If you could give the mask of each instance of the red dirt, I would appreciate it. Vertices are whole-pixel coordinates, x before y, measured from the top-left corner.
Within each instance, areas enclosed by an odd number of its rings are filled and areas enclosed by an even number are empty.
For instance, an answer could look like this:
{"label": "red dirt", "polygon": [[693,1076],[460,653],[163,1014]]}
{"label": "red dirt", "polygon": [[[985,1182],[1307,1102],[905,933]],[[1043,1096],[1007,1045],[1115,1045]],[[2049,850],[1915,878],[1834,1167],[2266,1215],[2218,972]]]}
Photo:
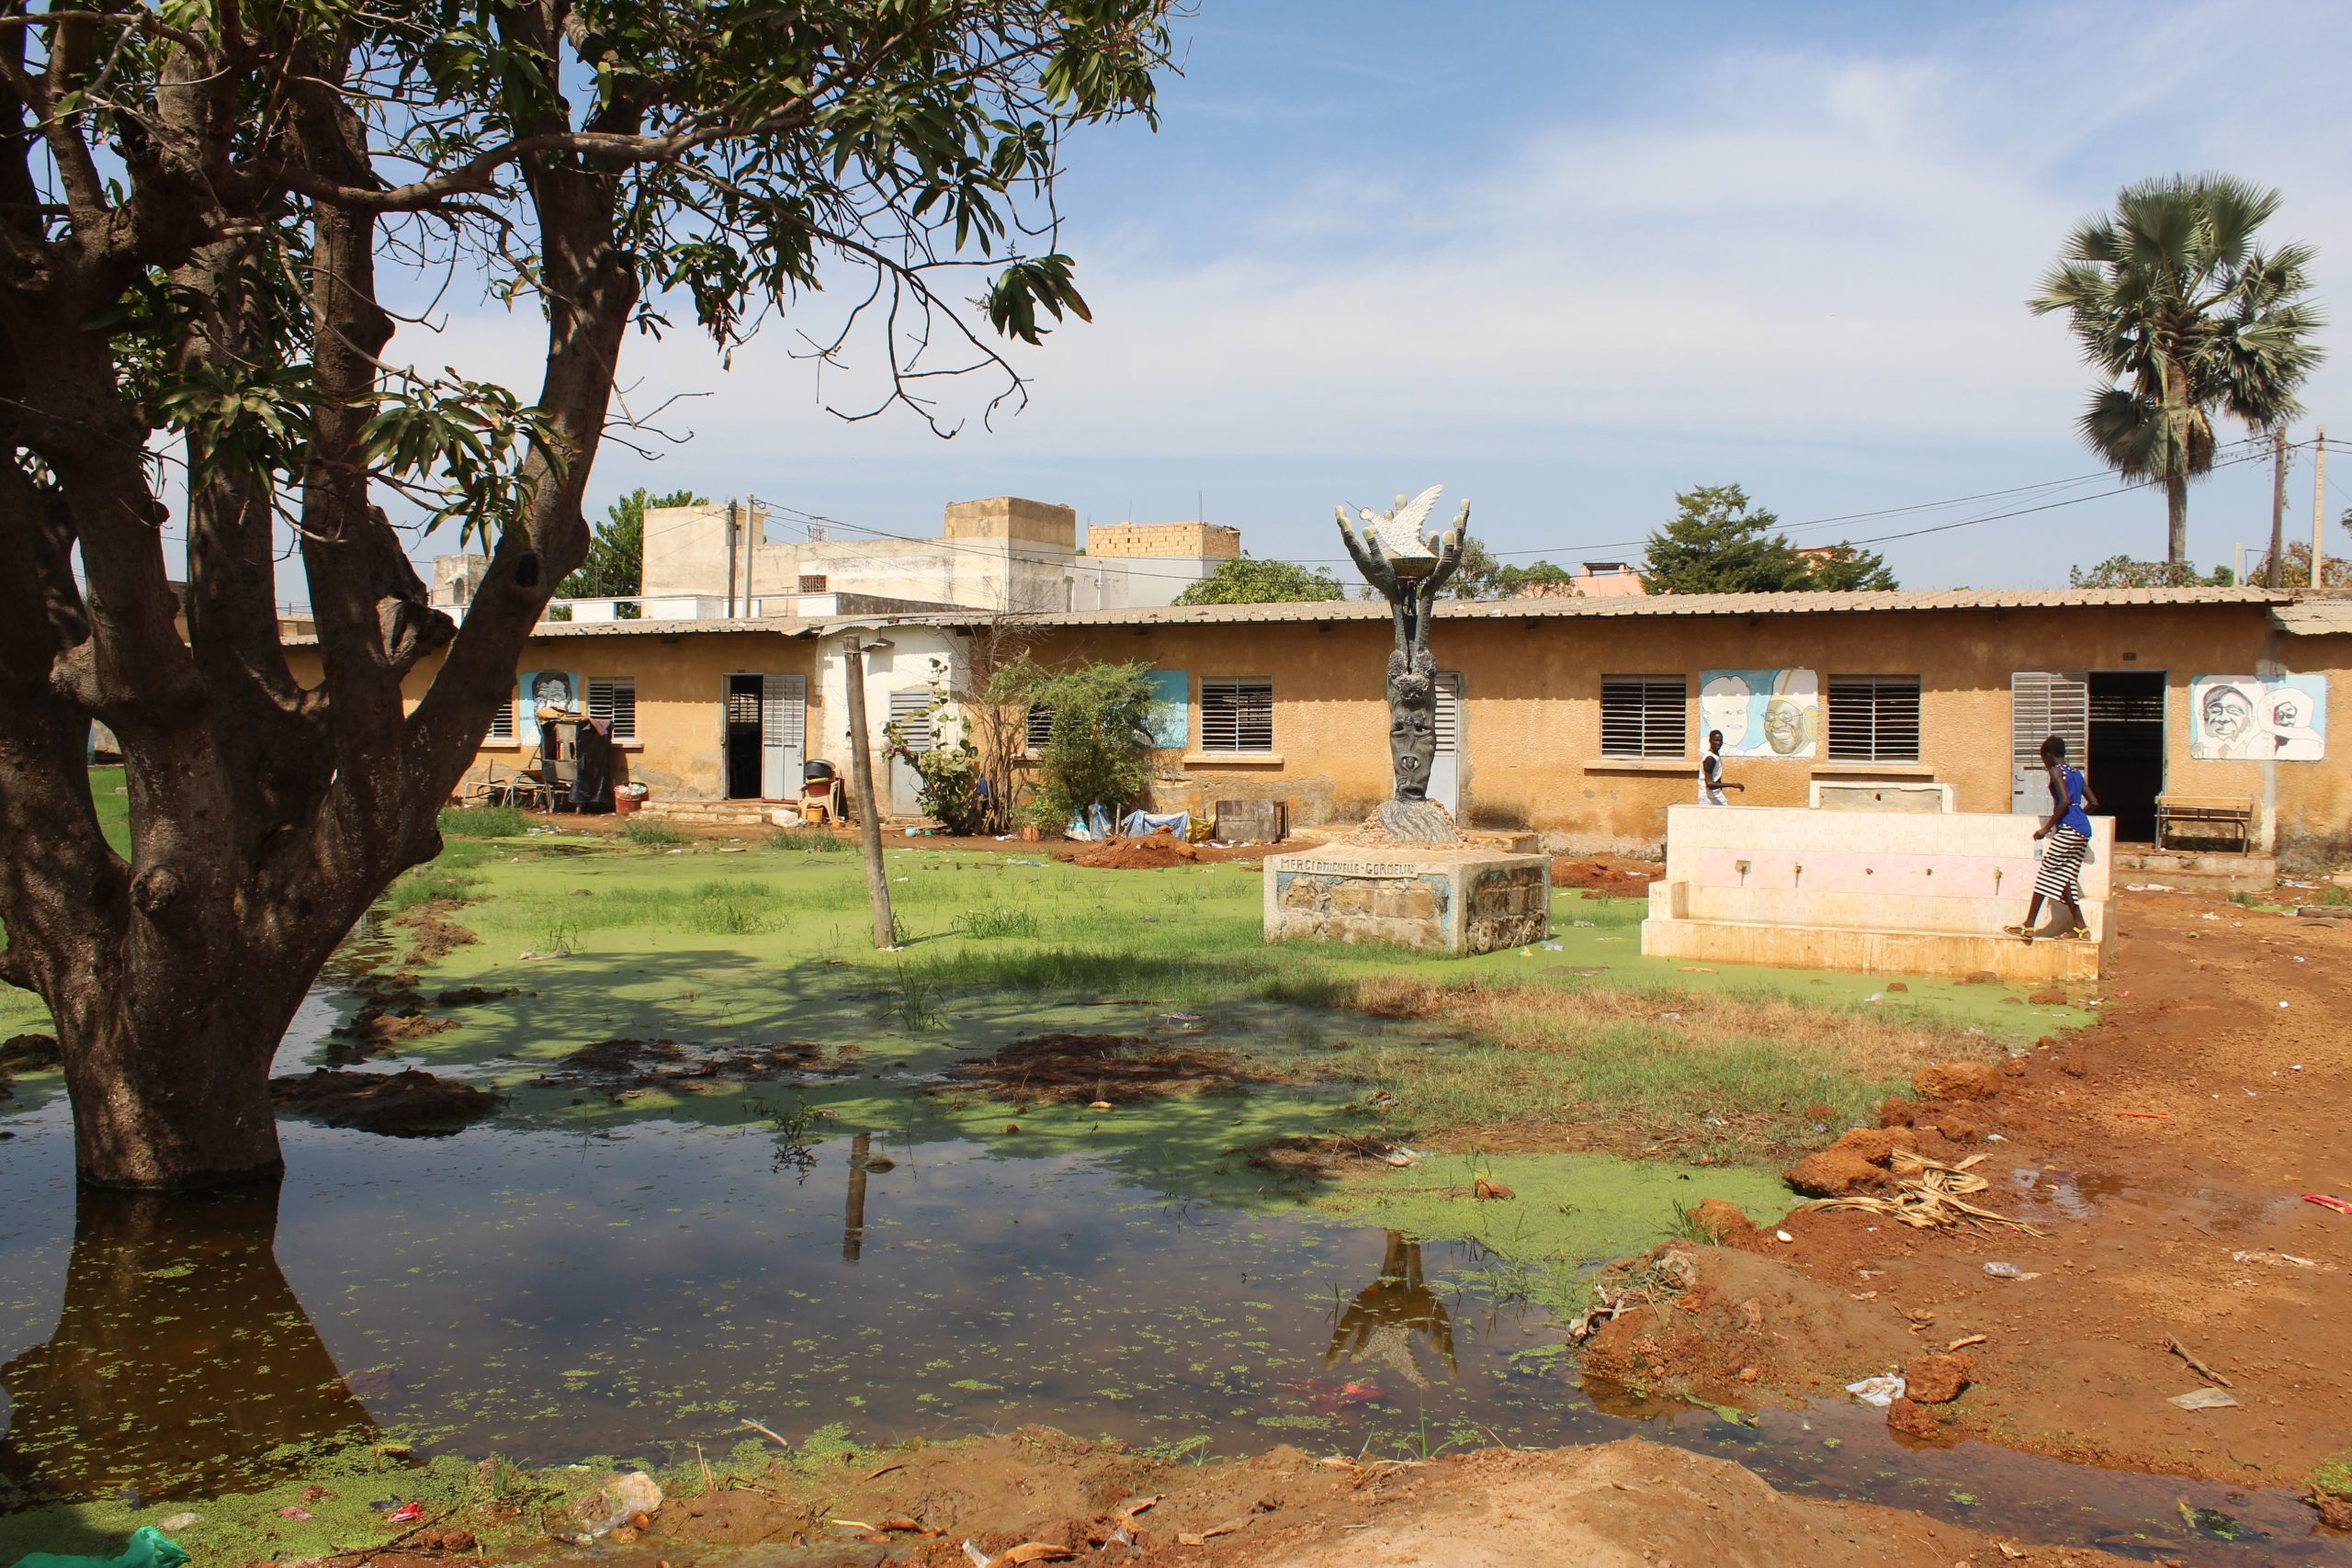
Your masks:
{"label": "red dirt", "polygon": [[[2099,1552],[2049,1547],[2003,1547],[1981,1532],[1882,1506],[1815,1503],[1779,1493],[1736,1463],[1634,1440],[1548,1451],[1492,1450],[1423,1462],[1320,1461],[1286,1446],[1252,1458],[1197,1464],[1159,1461],[1032,1427],[1001,1438],[863,1454],[833,1474],[762,1473],[748,1489],[717,1490],[668,1501],[630,1542],[602,1551],[596,1562],[624,1568],[767,1562],[967,1568],[973,1562],[1113,1562],[1139,1568],[1365,1568],[1386,1565],[1495,1568],[1805,1562],[1811,1568],[1946,1568],[1960,1562],[2083,1568],[2124,1562]],[[1029,1542],[1059,1551],[1018,1553]]]}
{"label": "red dirt", "polygon": [[1649,886],[1665,873],[1662,864],[1611,855],[1577,855],[1555,858],[1549,878],[1555,887],[1577,888],[1610,897],[1647,897]]}
{"label": "red dirt", "polygon": [[1142,837],[1108,839],[1069,857],[1069,863],[1091,867],[1120,869],[1153,869],[1199,863],[1203,858],[1200,849],[1165,830]]}
{"label": "red dirt", "polygon": [[[2044,1235],[1996,1229],[1914,1230],[1868,1213],[1800,1210],[1783,1224],[1796,1241],[1767,1249],[1780,1290],[1809,1292],[1800,1355],[1758,1348],[1765,1382],[1794,1392],[1822,1393],[1842,1371],[1985,1336],[1966,1348],[1973,1385],[1931,1418],[1916,1400],[1897,1422],[2120,1468],[2269,1484],[2301,1484],[2317,1465],[2352,1451],[2352,1359],[2344,1356],[2339,1311],[2352,1271],[2352,1218],[2299,1200],[2307,1191],[2352,1198],[2352,1154],[2342,1110],[2352,1091],[2352,932],[2180,894],[2124,896],[2116,963],[2101,988],[2099,1023],[2003,1070],[1930,1069],[1917,1087],[1951,1097],[1890,1104],[1886,1120],[1921,1129],[1921,1152],[1950,1161],[1978,1152],[1992,1188],[1972,1201],[2033,1224]],[[1718,1278],[1764,1261],[1699,1248],[1706,1302],[1673,1315],[1686,1329],[1659,1340],[1664,1352],[1739,1328],[1719,1303],[1736,1289]],[[2173,1349],[2174,1341],[2229,1381],[2239,1407],[2190,1412],[2168,1402],[2209,1381]],[[1699,1369],[1722,1378],[1732,1351],[1719,1348]],[[1644,1325],[1619,1319],[1602,1340],[1638,1335]],[[1990,1262],[2008,1263],[2032,1279],[1988,1277]]]}

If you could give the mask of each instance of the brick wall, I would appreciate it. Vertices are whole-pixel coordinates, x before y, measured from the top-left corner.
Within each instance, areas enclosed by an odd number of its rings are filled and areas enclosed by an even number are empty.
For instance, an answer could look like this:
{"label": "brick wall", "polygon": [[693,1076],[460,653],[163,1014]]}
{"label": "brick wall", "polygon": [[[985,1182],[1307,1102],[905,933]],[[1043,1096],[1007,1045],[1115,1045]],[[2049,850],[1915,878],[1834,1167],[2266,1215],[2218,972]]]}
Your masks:
{"label": "brick wall", "polygon": [[1236,558],[1240,553],[1238,528],[1195,522],[1147,525],[1125,523],[1088,526],[1085,549],[1090,557],[1121,558],[1188,557],[1215,559]]}

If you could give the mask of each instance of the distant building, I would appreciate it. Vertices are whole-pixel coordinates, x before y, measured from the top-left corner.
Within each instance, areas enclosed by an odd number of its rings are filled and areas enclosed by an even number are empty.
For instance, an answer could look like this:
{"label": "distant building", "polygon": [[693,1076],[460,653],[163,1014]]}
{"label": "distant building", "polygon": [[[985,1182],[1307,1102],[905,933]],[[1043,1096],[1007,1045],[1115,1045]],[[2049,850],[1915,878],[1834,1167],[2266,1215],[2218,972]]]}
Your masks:
{"label": "distant building", "polygon": [[1587,561],[1570,584],[1575,593],[1587,597],[1618,597],[1645,595],[1646,590],[1637,568],[1630,563],[1620,561]]}

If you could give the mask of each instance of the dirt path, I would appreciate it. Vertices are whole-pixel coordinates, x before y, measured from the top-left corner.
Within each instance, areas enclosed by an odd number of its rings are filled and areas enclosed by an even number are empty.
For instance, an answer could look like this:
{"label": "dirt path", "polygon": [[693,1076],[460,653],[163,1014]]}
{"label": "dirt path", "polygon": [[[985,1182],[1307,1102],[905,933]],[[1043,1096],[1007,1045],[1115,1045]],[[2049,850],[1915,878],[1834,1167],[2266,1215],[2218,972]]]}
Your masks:
{"label": "dirt path", "polygon": [[[2119,950],[2097,1025],[1990,1079],[1988,1098],[1917,1103],[1922,1151],[1951,1161],[1983,1153],[1986,1205],[2031,1222],[2045,1235],[1914,1230],[1860,1212],[1802,1212],[1786,1222],[1792,1244],[1747,1237],[1778,1270],[1804,1274],[1805,1355],[1774,1355],[1774,1332],[1756,1322],[1756,1282],[1696,1248],[1702,1273],[1723,1275],[1689,1303],[1611,1333],[1605,1361],[1639,1371],[1645,1331],[1659,1353],[1679,1337],[1691,1382],[1736,1385],[1742,1367],[1769,1386],[1815,1394],[1859,1365],[1873,1369],[1964,1339],[1971,1387],[1953,1404],[1896,1405],[1897,1430],[1925,1442],[1979,1436],[2041,1453],[2148,1472],[2301,1487],[2324,1465],[2352,1462],[2352,1361],[2343,1353],[2341,1308],[2352,1292],[2352,1217],[2301,1200],[2312,1191],[2351,1199],[2352,931],[2182,895],[2125,896]],[[2227,1382],[2234,1407],[2190,1411],[2169,1401],[2210,1384],[2174,1344]],[[1989,1276],[1991,1263],[2013,1265],[2025,1280]]]}
{"label": "dirt path", "polygon": [[[1565,1563],[1622,1568],[1806,1562],[1818,1568],[2093,1567],[2125,1560],[2086,1550],[2007,1544],[1975,1530],[1874,1506],[1813,1503],[1780,1493],[1737,1464],[1634,1440],[1534,1453],[1496,1450],[1419,1463],[1356,1464],[1283,1448],[1252,1458],[1199,1465],[1127,1455],[1030,1427],[1002,1438],[891,1453],[885,1473],[867,1454],[851,1470],[673,1501],[616,1559],[607,1549],[595,1561],[626,1568],[700,1563],[916,1564],[928,1568],[1073,1560],[1141,1568],[1558,1568]],[[424,1568],[382,1557],[380,1568]],[[1063,1551],[1017,1551],[1025,1543]]]}

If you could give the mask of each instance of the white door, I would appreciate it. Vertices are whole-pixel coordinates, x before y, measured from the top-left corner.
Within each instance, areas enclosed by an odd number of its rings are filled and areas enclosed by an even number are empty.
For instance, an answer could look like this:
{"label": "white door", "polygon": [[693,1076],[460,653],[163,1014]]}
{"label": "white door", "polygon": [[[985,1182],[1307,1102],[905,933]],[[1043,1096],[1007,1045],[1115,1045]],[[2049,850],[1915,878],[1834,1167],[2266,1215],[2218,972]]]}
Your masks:
{"label": "white door", "polygon": [[[893,692],[888,696],[888,721],[896,726],[909,749],[919,753],[930,750],[934,743],[932,709],[934,694],[928,687]],[[921,778],[911,765],[894,754],[889,762],[890,812],[897,817],[921,816]]]}
{"label": "white door", "polygon": [[1460,815],[1461,698],[1463,676],[1457,671],[1438,671],[1435,682],[1434,750],[1427,793],[1430,798],[1441,804],[1459,820]]}
{"label": "white door", "polygon": [[769,674],[762,676],[762,796],[775,801],[799,797],[806,749],[806,676],[798,674]]}
{"label": "white door", "polygon": [[2012,678],[2012,813],[2046,818],[2050,809],[2050,790],[2039,753],[2044,739],[2054,734],[2065,739],[2069,762],[2079,768],[2086,764],[2088,742],[2088,691],[2086,678],[2081,673],[2014,672]]}

